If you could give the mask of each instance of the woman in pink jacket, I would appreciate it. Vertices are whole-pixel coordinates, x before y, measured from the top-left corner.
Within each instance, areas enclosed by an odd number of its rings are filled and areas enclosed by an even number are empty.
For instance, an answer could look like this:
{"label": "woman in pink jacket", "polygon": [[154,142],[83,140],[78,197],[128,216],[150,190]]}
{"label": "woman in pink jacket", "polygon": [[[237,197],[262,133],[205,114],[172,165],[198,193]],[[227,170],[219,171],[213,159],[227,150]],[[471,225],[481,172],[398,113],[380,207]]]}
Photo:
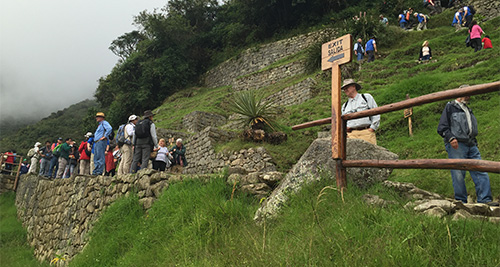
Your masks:
{"label": "woman in pink jacket", "polygon": [[474,52],[476,52],[482,49],[481,35],[485,33],[484,32],[479,25],[478,25],[476,20],[473,20],[469,28],[470,39],[471,45],[474,49]]}

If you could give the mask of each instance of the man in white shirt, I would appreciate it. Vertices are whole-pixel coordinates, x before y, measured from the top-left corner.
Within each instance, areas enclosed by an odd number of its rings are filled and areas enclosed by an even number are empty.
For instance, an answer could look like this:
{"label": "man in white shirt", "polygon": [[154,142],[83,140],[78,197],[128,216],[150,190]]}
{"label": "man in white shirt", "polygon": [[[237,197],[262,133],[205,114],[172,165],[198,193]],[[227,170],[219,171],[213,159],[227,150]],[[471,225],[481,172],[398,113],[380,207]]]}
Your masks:
{"label": "man in white shirt", "polygon": [[126,139],[130,141],[130,144],[124,143],[120,149],[120,150],[122,157],[119,166],[118,171],[118,175],[125,174],[129,173],[130,171],[131,164],[133,159],[133,153],[132,142],[135,130],[135,126],[138,120],[138,118],[136,115],[132,115],[128,117],[128,122],[125,127],[124,131],[124,135]]}
{"label": "man in white shirt", "polygon": [[[348,101],[342,105],[342,115],[366,110],[377,107],[377,105],[373,97],[369,94],[359,94],[358,92],[362,87],[352,79],[346,79],[341,89],[342,89],[348,98]],[[376,137],[375,132],[380,125],[380,115],[375,115],[373,116],[365,117],[347,121],[347,137],[349,138],[362,139],[376,145]]]}

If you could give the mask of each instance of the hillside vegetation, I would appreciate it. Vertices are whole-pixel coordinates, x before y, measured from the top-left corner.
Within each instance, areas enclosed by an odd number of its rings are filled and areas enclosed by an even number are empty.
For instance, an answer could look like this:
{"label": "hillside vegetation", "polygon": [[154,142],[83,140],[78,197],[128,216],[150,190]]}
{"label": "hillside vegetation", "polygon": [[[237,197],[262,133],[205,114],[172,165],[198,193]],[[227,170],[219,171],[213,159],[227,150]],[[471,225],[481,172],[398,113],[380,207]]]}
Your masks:
{"label": "hillside vegetation", "polygon": [[93,132],[96,128],[95,120],[88,120],[88,113],[95,115],[95,109],[98,105],[96,101],[92,100],[85,100],[64,109],[54,112],[49,116],[33,124],[22,128],[18,131],[13,133],[2,133],[0,141],[0,152],[4,152],[11,149],[16,150],[18,154],[26,155],[29,149],[33,147],[36,141],[43,144],[48,140],[54,143],[59,137],[66,138],[72,138],[79,141],[84,139],[84,134],[89,131]]}
{"label": "hillside vegetation", "polygon": [[[259,205],[258,201],[237,191],[231,199],[232,187],[225,183],[226,175],[221,173],[208,181],[186,180],[171,185],[146,214],[142,209],[136,196],[120,199],[105,211],[91,233],[91,241],[82,253],[71,262],[69,266],[161,266],[170,265],[193,266],[298,266],[310,265],[327,266],[335,265],[354,266],[500,266],[498,237],[500,233],[499,225],[477,220],[454,221],[423,216],[402,208],[406,200],[393,191],[378,185],[363,191],[350,185],[342,198],[336,190],[324,187],[335,183],[326,177],[320,182],[310,185],[292,198],[277,219],[256,225],[252,218]],[[457,32],[450,26],[451,10],[433,18],[429,30],[421,32],[404,32],[396,27],[389,27],[378,40],[381,56],[373,63],[364,63],[359,71],[353,71],[352,75],[363,84],[362,93],[372,93],[379,105],[403,100],[408,93],[411,97],[454,88],[462,84],[479,84],[500,80],[498,68],[500,61],[500,17],[480,25],[489,34],[495,48],[475,53],[464,45],[466,31]],[[317,95],[303,104],[283,108],[276,120],[280,128],[288,134],[288,140],[280,145],[258,144],[237,140],[218,144],[217,150],[234,150],[262,145],[270,152],[281,171],[288,171],[324,127],[317,127],[293,132],[289,126],[330,116],[330,75],[315,69],[310,73],[288,78],[279,83],[260,89],[261,94],[267,95],[312,76],[317,82]],[[377,134],[378,144],[398,154],[402,159],[447,157],[441,137],[436,132],[438,121],[446,101],[414,107],[414,136],[409,138],[407,125],[401,111],[382,115],[381,127]],[[229,112],[228,100],[233,94],[231,87],[211,88],[193,87],[174,93],[163,102],[155,119],[158,127],[169,129],[181,129],[182,117],[196,110],[213,112],[228,116]],[[494,93],[472,97],[471,106],[479,122],[479,147],[484,159],[500,161],[500,94]],[[450,197],[453,193],[449,170],[394,170],[389,179],[415,183],[418,187]],[[368,207],[361,198],[367,192],[398,203],[386,208]],[[418,52],[423,40],[429,40],[435,62],[424,64],[417,64]],[[500,195],[500,174],[490,174],[493,195],[498,199]],[[311,50],[291,58],[318,57],[317,51]],[[469,193],[475,195],[473,184],[467,177]],[[15,264],[16,255],[6,261]],[[352,63],[351,69],[357,69],[356,63]]]}

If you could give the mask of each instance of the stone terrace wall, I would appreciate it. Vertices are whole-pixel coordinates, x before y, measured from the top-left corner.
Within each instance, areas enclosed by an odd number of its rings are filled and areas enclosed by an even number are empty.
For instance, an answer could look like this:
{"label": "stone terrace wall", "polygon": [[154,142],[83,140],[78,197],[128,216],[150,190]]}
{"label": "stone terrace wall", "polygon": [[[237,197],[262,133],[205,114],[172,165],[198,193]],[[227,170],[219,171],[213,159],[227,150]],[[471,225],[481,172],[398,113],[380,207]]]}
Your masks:
{"label": "stone terrace wall", "polygon": [[321,40],[323,36],[333,36],[333,32],[330,30],[322,30],[319,31],[297,36],[291,38],[260,46],[259,48],[251,48],[244,51],[236,58],[229,59],[206,73],[205,78],[205,85],[208,87],[216,87],[226,85],[231,85],[235,78],[252,73],[266,67],[279,60],[303,50],[316,43]]}
{"label": "stone terrace wall", "polygon": [[40,260],[50,260],[57,255],[65,255],[65,259],[70,259],[80,252],[88,241],[88,233],[104,209],[121,196],[127,195],[131,191],[137,192],[141,202],[146,209],[150,208],[153,202],[168,185],[168,173],[158,173],[150,169],[146,169],[134,174],[113,177],[97,176],[99,177],[82,176],[66,179],[48,180],[34,175],[24,176],[19,181],[16,196],[16,205],[19,217],[28,234],[28,243],[34,248],[35,257]]}
{"label": "stone terrace wall", "polygon": [[496,0],[474,0],[469,2],[475,7],[477,14],[481,14],[481,15],[485,16],[486,19],[491,19],[499,16],[500,14],[500,1]]}
{"label": "stone terrace wall", "polygon": [[3,174],[0,174],[0,194],[3,193],[14,190],[15,176]]}
{"label": "stone terrace wall", "polygon": [[315,80],[311,78],[308,78],[303,81],[291,86],[284,89],[268,97],[267,100],[271,101],[274,105],[281,106],[297,105],[302,103],[310,99],[314,96],[314,87],[316,84]]}
{"label": "stone terrace wall", "polygon": [[237,91],[258,89],[278,82],[286,78],[301,74],[306,72],[304,61],[295,61],[297,62],[292,62],[285,65],[274,68],[239,78],[235,79],[233,82],[233,90]]}
{"label": "stone terrace wall", "polygon": [[187,115],[183,119],[183,128],[190,132],[198,132],[204,129],[209,126],[217,127],[226,124],[226,119],[224,116],[212,113],[205,112],[199,111],[194,111]]}
{"label": "stone terrace wall", "polygon": [[271,157],[264,148],[260,147],[256,148],[245,149],[235,152],[222,152],[216,153],[214,149],[216,143],[230,140],[234,137],[234,133],[229,132],[211,127],[208,127],[194,136],[186,147],[186,156],[188,164],[184,170],[184,174],[201,174],[216,173],[221,171],[226,167],[241,169],[243,173],[260,172],[276,171],[276,167]]}

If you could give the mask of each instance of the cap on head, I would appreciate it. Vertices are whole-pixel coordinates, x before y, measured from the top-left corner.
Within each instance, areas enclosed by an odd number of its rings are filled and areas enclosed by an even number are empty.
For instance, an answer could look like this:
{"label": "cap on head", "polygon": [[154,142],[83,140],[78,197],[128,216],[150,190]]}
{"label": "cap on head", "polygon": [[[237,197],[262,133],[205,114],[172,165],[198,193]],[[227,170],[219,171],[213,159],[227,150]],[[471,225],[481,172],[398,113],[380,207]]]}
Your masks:
{"label": "cap on head", "polygon": [[133,121],[135,120],[139,118],[135,115],[130,115],[128,119],[129,123],[131,121]]}
{"label": "cap on head", "polygon": [[154,115],[151,110],[146,110],[144,113],[144,117],[149,117],[154,116]]}
{"label": "cap on head", "polygon": [[105,114],[102,112],[98,112],[96,115],[96,117],[100,117],[105,118]]}
{"label": "cap on head", "polygon": [[343,90],[347,88],[347,87],[351,85],[355,85],[356,89],[356,91],[359,91],[361,88],[361,86],[357,83],[353,80],[355,79],[345,79],[343,84],[341,88],[341,90]]}
{"label": "cap on head", "polygon": [[93,134],[91,132],[87,132],[85,135],[86,138],[90,138]]}
{"label": "cap on head", "polygon": [[40,146],[42,144],[40,142],[36,142],[35,146]]}
{"label": "cap on head", "polygon": [[61,137],[59,137],[58,140],[63,140],[63,138]]}

